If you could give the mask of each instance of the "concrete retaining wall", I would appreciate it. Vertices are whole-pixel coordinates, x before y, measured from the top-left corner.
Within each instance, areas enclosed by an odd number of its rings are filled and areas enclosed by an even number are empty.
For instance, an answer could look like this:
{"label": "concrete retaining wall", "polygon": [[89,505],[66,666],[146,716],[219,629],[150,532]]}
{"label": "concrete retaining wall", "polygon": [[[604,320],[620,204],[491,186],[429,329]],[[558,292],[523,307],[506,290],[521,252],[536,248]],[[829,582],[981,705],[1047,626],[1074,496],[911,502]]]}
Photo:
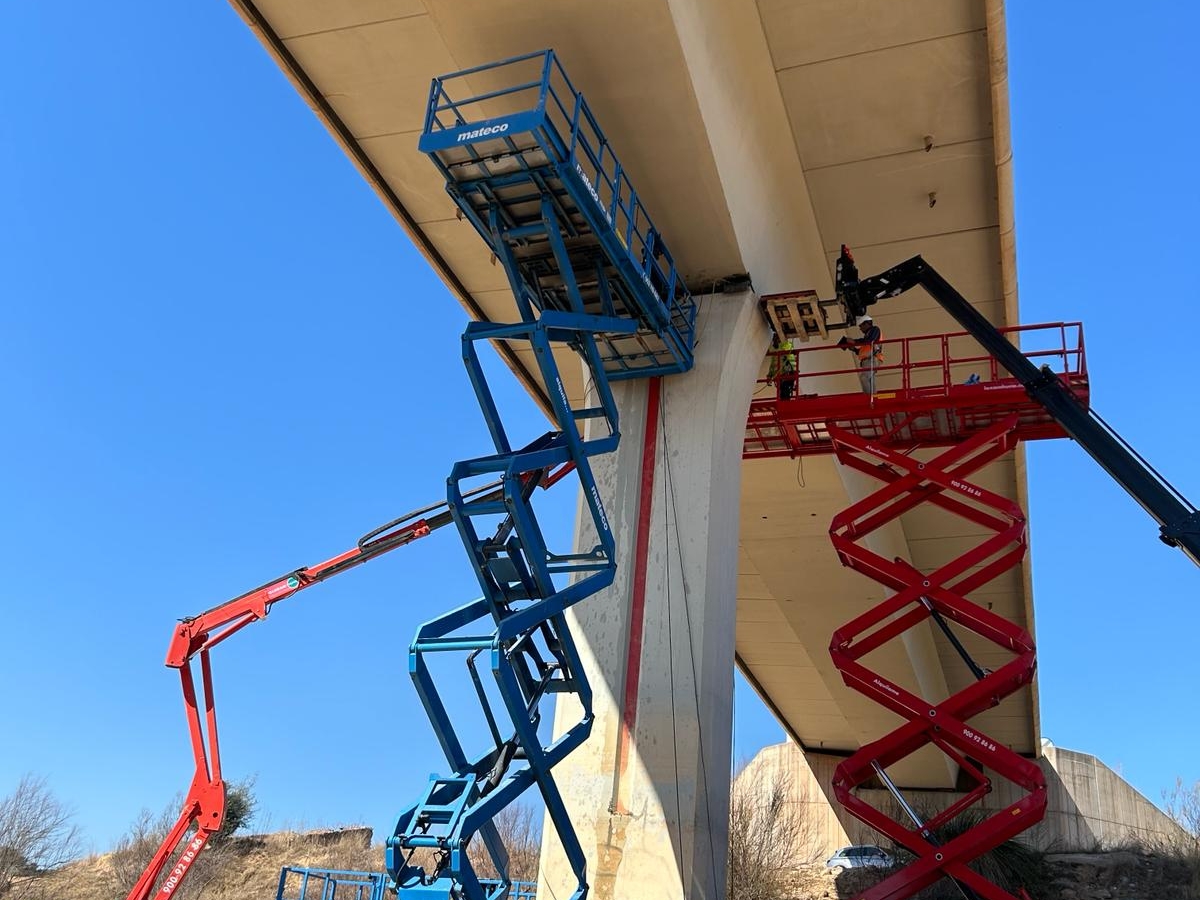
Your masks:
{"label": "concrete retaining wall", "polygon": [[[1150,845],[1180,837],[1181,831],[1172,820],[1095,756],[1045,745],[1040,763],[1048,782],[1048,808],[1044,821],[1018,838],[1036,847],[1066,852],[1105,849],[1136,843]],[[832,777],[841,757],[803,751],[790,741],[762,749],[738,776],[734,785],[763,784],[780,775],[788,780],[792,802],[802,805],[814,846],[805,849],[803,856],[824,856],[847,844],[880,842],[879,835],[845,813],[833,800]],[[944,808],[962,795],[950,791],[905,791],[906,796],[919,810],[930,811]],[[1001,779],[978,808],[991,812],[1004,808],[1021,796],[1018,788]],[[882,790],[864,790],[859,793],[866,801],[900,819],[901,814],[890,794]]]}

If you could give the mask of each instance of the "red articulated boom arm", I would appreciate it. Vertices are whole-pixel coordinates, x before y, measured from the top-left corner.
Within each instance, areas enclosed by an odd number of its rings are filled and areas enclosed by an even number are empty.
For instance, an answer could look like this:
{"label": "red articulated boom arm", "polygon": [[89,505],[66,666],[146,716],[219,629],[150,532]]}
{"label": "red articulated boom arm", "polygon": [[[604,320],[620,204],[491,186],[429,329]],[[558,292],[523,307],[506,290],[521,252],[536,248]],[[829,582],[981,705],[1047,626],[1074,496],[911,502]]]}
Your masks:
{"label": "red articulated boom arm", "polygon": [[[292,571],[197,616],[184,619],[176,627],[167,653],[166,666],[180,670],[186,714],[196,770],[178,819],[129,894],[126,900],[167,900],[174,894],[213,834],[221,828],[225,809],[225,790],[222,778],[209,651],[247,625],[266,617],[274,603],[422,537],[453,521],[444,501],[409,513],[363,536],[354,547],[324,562]],[[204,711],[202,720],[191,663],[199,654]],[[501,493],[495,483],[478,488],[473,494]]]}

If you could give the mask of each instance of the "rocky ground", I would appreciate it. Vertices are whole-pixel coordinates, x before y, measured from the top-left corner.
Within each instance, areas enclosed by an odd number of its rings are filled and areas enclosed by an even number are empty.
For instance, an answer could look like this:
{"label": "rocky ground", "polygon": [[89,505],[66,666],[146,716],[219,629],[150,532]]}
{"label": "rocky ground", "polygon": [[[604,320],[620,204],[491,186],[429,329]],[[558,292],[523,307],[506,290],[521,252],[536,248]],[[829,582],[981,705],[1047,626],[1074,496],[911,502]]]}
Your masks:
{"label": "rocky ground", "polygon": [[[372,870],[379,868],[383,848],[372,844],[370,829],[347,829],[338,831],[298,834],[289,832],[235,838],[219,855],[214,854],[204,871],[197,871],[180,900],[274,900],[281,864]],[[1200,900],[1200,872],[1182,862],[1145,851],[1119,851],[1104,853],[1049,854],[1046,858],[1041,884],[1028,886],[1032,900]],[[20,900],[113,900],[124,896],[113,853],[83,859],[58,872],[17,887]],[[787,900],[848,900],[888,875],[887,870],[853,870],[836,875],[820,863],[795,870],[789,880]],[[921,894],[921,900],[962,900],[954,886],[943,883]]]}
{"label": "rocky ground", "polygon": [[[1033,900],[1200,900],[1200,880],[1188,864],[1144,851],[1117,851],[1106,853],[1047,854],[1042,884],[1029,886],[1029,893]],[[875,870],[853,870],[836,876],[820,864],[797,869],[791,884],[791,900],[848,900],[889,874]],[[933,899],[961,900],[961,896],[951,884],[932,888],[921,896]]]}
{"label": "rocky ground", "polygon": [[1152,900],[1197,900],[1200,896],[1200,881],[1191,867],[1181,861],[1170,859],[1144,851],[1117,851],[1108,853],[1049,854],[1046,858],[1048,883],[1036,900]]}

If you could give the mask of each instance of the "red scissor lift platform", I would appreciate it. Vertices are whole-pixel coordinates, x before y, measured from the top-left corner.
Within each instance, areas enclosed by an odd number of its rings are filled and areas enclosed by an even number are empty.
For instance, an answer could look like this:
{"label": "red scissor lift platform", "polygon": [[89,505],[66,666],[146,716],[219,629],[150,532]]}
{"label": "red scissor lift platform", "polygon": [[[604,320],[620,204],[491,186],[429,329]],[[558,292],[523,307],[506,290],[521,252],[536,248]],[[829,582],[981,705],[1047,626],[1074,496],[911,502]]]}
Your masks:
{"label": "red scissor lift platform", "polygon": [[[1024,387],[966,332],[898,338],[881,342],[884,360],[876,368],[876,393],[870,396],[861,390],[852,356],[829,344],[773,353],[777,357],[790,356],[800,387],[789,401],[779,399],[779,382],[787,375],[762,378],[749,412],[744,452],[745,459],[834,453],[830,427],[884,442],[895,449],[952,446],[1010,416],[1018,416],[1017,437],[1023,440],[1065,437],[1065,433],[1040,404],[1029,397]],[[1088,397],[1088,383],[1081,323],[1075,322],[1019,326],[997,329],[1039,365],[1048,366],[1086,404]],[[973,374],[979,381],[968,384]]]}
{"label": "red scissor lift platform", "polygon": [[[847,685],[904,718],[904,724],[854,753],[837,767],[832,786],[848,812],[910,851],[916,860],[860,895],[860,900],[903,900],[944,877],[955,881],[966,898],[1013,900],[1012,895],[976,873],[967,864],[1041,820],[1046,804],[1046,784],[1039,766],[972,726],[970,720],[1032,682],[1037,663],[1030,633],[968,597],[1022,561],[1027,549],[1025,515],[1013,501],[970,481],[972,475],[1025,440],[1065,437],[1065,432],[1019,383],[966,332],[886,340],[875,374],[875,394],[862,390],[853,358],[828,345],[776,352],[771,376],[762,378],[747,421],[745,459],[832,454],[844,465],[882,481],[882,487],[835,516],[830,535],[841,562],[887,587],[886,599],[836,631],[829,652]],[[929,702],[867,666],[869,653],[931,619],[976,677],[974,682],[938,703]],[[902,559],[886,560],[865,546],[870,534],[921,504],[930,504],[972,523],[980,541],[933,571],[920,571]],[[931,744],[957,763],[968,788],[950,806],[923,820],[888,777],[886,768]],[[1081,324],[1053,323],[1000,330],[1028,357],[1060,379],[1086,407],[1088,384]],[[991,791],[993,777],[1006,778],[1024,791],[1012,804],[953,834],[942,830]],[[1008,652],[1008,661],[991,671],[974,663],[959,636],[966,630]],[[896,798],[898,818],[865,802],[854,790],[864,786],[888,788]],[[799,379],[786,391],[780,381]]]}

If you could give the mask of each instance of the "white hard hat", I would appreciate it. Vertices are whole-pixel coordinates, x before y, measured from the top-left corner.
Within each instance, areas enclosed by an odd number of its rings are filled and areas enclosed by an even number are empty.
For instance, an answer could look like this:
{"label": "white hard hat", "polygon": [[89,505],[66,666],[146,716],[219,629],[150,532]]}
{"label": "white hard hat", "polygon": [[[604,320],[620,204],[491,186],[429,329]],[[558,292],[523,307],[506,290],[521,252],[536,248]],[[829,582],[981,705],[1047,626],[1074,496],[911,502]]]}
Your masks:
{"label": "white hard hat", "polygon": [[858,318],[858,324],[867,323],[873,323],[873,318],[868,314],[864,314]]}

